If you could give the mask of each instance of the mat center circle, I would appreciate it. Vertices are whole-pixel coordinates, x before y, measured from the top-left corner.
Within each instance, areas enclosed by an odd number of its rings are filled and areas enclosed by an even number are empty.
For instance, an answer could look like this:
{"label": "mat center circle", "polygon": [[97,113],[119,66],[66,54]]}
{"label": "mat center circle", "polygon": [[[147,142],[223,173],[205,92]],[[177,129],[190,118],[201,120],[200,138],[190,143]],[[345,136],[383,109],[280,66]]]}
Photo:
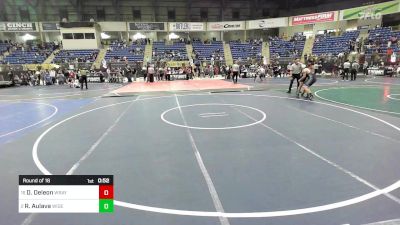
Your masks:
{"label": "mat center circle", "polygon": [[[202,104],[197,104],[178,106],[164,111],[161,115],[161,120],[168,124],[179,127],[192,129],[207,130],[218,130],[235,129],[253,126],[263,122],[266,118],[266,114],[260,110],[249,106],[233,104],[215,103],[206,103]],[[230,126],[226,126],[227,123]]]}

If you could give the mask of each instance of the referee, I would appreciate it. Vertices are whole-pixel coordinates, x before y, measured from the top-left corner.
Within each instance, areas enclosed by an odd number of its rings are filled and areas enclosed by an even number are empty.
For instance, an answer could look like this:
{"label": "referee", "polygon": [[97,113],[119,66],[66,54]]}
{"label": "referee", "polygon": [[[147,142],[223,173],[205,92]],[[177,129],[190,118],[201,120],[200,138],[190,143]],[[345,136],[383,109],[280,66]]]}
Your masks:
{"label": "referee", "polygon": [[287,93],[291,93],[292,86],[295,79],[296,79],[297,83],[297,89],[299,86],[299,80],[301,76],[301,71],[302,73],[303,66],[300,62],[299,58],[296,58],[294,62],[291,66],[291,71],[290,71],[292,76],[291,77],[289,88],[289,91],[288,89]]}
{"label": "referee", "polygon": [[236,60],[232,66],[232,75],[233,83],[236,84],[238,79],[240,68],[240,67],[237,63],[237,62]]}
{"label": "referee", "polygon": [[81,84],[81,90],[83,90],[83,85],[85,82],[86,89],[88,89],[87,82],[87,76],[88,70],[87,72],[86,68],[84,68],[80,70],[80,76],[79,80]]}

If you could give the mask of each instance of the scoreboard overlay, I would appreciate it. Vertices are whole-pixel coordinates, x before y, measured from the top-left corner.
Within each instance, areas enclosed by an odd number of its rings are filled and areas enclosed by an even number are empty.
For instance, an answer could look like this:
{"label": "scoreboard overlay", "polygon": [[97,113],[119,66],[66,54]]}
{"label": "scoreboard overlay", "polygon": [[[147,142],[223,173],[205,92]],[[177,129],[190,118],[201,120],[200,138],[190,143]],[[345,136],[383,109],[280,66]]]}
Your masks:
{"label": "scoreboard overlay", "polygon": [[19,203],[18,205],[20,213],[110,213],[114,212],[114,198],[113,175],[19,175]]}

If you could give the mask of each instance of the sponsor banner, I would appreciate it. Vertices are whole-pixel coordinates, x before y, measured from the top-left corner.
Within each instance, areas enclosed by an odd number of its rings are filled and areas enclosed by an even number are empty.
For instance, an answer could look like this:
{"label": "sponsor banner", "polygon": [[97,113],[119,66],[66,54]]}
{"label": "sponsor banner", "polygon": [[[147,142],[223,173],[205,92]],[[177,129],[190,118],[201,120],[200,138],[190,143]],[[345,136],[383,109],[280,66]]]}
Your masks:
{"label": "sponsor banner", "polygon": [[248,24],[247,29],[260,29],[271,28],[284,27],[288,26],[288,17],[283,17],[279,18],[266,19],[256,20],[252,20],[248,21]]}
{"label": "sponsor banner", "polygon": [[310,14],[297,16],[290,17],[291,26],[300,25],[311,24],[325,22],[331,22],[335,21],[335,12],[333,11],[329,12],[326,12]]}
{"label": "sponsor banner", "polygon": [[146,31],[164,31],[165,29],[165,24],[161,22],[159,23],[153,23],[135,22],[131,22],[133,23],[129,23],[129,30]]}
{"label": "sponsor banner", "polygon": [[18,31],[36,31],[36,25],[35,23],[27,22],[2,22],[4,23],[0,23],[0,31],[7,31],[11,32]]}
{"label": "sponsor banner", "polygon": [[60,28],[59,23],[43,23],[45,22],[41,23],[42,27],[42,30],[45,31],[55,31],[60,30]]}
{"label": "sponsor banner", "polygon": [[207,23],[207,30],[214,31],[233,30],[244,30],[245,28],[245,22],[243,21],[230,21],[226,22],[211,22]]}
{"label": "sponsor banner", "polygon": [[169,23],[169,30],[172,31],[204,31],[205,29],[204,23],[186,22],[177,22],[173,23]]}
{"label": "sponsor banner", "polygon": [[369,25],[364,25],[362,26],[358,26],[357,29],[360,30],[365,29],[369,29]]}
{"label": "sponsor banner", "polygon": [[168,61],[167,64],[168,67],[176,67],[174,68],[182,67],[182,64],[186,65],[185,66],[189,65],[189,62],[187,61]]}
{"label": "sponsor banner", "polygon": [[100,83],[102,81],[100,76],[94,75],[89,75],[91,76],[87,76],[87,81],[93,83]]}
{"label": "sponsor banner", "polygon": [[340,20],[362,19],[380,19],[382,15],[395,13],[400,12],[400,1],[389,1],[391,2],[386,2],[378,4],[371,5],[358,7],[349,9],[343,10],[340,11]]}

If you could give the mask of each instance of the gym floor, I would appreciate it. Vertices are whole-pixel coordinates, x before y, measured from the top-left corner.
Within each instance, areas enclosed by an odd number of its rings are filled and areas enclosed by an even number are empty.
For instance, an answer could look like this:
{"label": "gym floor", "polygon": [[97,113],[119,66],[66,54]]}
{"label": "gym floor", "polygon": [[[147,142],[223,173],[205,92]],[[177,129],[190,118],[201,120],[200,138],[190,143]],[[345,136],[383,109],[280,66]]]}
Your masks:
{"label": "gym floor", "polygon": [[[289,225],[298,224],[315,225],[368,224],[386,220],[388,224],[400,224],[400,78],[370,77],[351,82],[320,78],[312,89],[316,96],[314,101],[298,99],[292,94],[287,94],[288,78],[269,79],[254,83],[253,79],[241,79],[238,88],[223,80],[208,81],[204,88],[185,89],[186,85],[192,85],[191,80],[175,89],[165,83],[143,84],[155,86],[154,90],[141,87],[136,89],[135,83],[125,86],[106,84],[89,84],[89,92],[63,86],[41,87],[24,87],[0,89],[0,174],[1,178],[0,225],[90,225],[104,224],[157,225],[165,224],[182,225],[245,225],[275,224]],[[111,214],[18,214],[18,178],[19,174],[114,174],[115,184],[115,212]],[[160,85],[167,86],[164,92]]]}

